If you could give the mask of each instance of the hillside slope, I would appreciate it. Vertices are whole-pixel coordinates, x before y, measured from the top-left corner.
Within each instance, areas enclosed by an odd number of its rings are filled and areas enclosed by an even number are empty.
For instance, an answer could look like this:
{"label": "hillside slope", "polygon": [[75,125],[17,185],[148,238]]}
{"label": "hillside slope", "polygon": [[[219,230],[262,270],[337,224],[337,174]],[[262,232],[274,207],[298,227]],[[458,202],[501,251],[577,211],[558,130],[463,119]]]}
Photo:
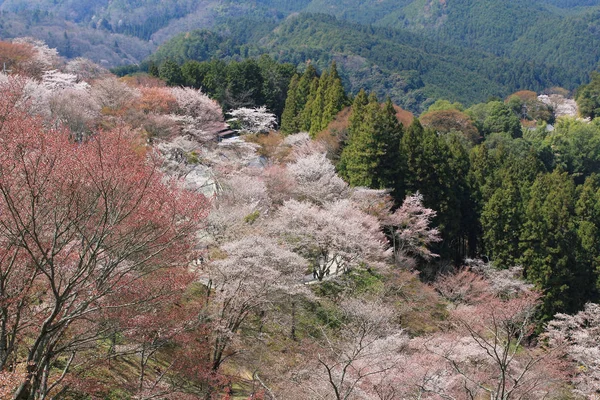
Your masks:
{"label": "hillside slope", "polygon": [[[158,64],[169,58],[182,63],[187,59],[206,60],[214,57],[227,58],[268,53],[278,61],[302,65],[309,61],[322,70],[334,60],[340,67],[345,86],[353,93],[364,87],[375,92],[382,98],[388,95],[396,102],[405,108],[418,112],[437,98],[445,98],[469,104],[486,100],[490,96],[505,96],[519,89],[527,88],[538,91],[556,85],[564,85],[570,78],[555,68],[535,65],[500,57],[487,53],[444,44],[407,31],[382,28],[374,28],[351,23],[322,14],[302,14],[287,19],[270,32],[257,29],[252,33],[252,23],[245,23],[244,38],[231,31],[219,35],[199,32],[183,34],[164,44],[151,59]],[[224,49],[221,43],[229,43]]]}

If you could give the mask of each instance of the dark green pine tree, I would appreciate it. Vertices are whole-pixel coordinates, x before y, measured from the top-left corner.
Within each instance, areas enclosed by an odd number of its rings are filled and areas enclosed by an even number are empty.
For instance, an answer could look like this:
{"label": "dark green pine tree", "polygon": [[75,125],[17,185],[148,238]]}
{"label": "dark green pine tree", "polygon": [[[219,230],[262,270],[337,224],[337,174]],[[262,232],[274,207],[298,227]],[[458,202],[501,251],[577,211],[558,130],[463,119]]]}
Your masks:
{"label": "dark green pine tree", "polygon": [[[377,175],[384,151],[384,147],[380,131],[382,125],[381,120],[381,109],[379,104],[375,95],[371,94],[367,105],[361,110],[362,118],[359,125],[353,127],[349,142],[342,152],[340,162],[340,167],[339,171],[342,177],[352,186],[361,186],[373,188],[379,188],[379,180]],[[353,123],[358,124],[357,118]],[[363,101],[359,98],[359,102]]]}
{"label": "dark green pine tree", "polygon": [[404,160],[406,168],[405,173],[405,186],[408,191],[412,193],[420,190],[425,178],[429,174],[427,170],[430,166],[425,153],[424,143],[426,132],[419,120],[415,118],[409,127],[405,131],[401,141],[401,148],[402,156]]}
{"label": "dark green pine tree", "polygon": [[226,77],[227,85],[225,91],[224,104],[227,109],[233,109],[241,107],[253,107],[265,104],[262,89],[264,82],[260,67],[255,59],[248,59],[241,62],[231,62],[227,67],[227,72]]}
{"label": "dark green pine tree", "polygon": [[[597,302],[600,296],[600,176],[596,174],[592,174],[585,180],[584,184],[578,187],[578,199],[576,205],[577,233],[580,243],[579,251],[577,258],[579,264],[584,266],[581,278],[583,282],[593,281],[595,284],[589,297],[590,301]],[[582,287],[586,286],[579,284]]]}
{"label": "dark green pine tree", "polygon": [[591,81],[588,85],[583,85],[577,89],[576,100],[579,107],[579,111],[582,116],[593,119],[600,116],[600,72],[595,71],[590,74]]}
{"label": "dark green pine tree", "polygon": [[451,156],[449,160],[449,169],[453,180],[449,188],[454,191],[453,199],[456,203],[456,207],[451,219],[451,229],[455,238],[451,245],[454,259],[460,263],[466,256],[475,257],[478,250],[479,239],[481,234],[477,204],[475,192],[470,174],[471,167],[469,154],[465,145],[464,137],[458,131],[441,136],[439,139],[445,141]]}
{"label": "dark green pine tree", "polygon": [[181,70],[179,66],[175,61],[168,59],[160,66],[159,71],[159,77],[166,82],[167,86],[177,86],[185,84]]}
{"label": "dark green pine tree", "polygon": [[309,64],[304,72],[301,76],[298,82],[298,86],[296,92],[296,118],[297,120],[295,126],[297,129],[295,133],[305,129],[303,114],[310,96],[311,91],[311,87],[317,77],[317,72],[313,65]]}
{"label": "dark green pine tree", "polygon": [[299,110],[297,102],[298,98],[297,94],[299,81],[300,77],[296,74],[291,79],[286,100],[284,109],[281,120],[281,132],[284,134],[291,134],[299,131],[298,124],[298,117]]}
{"label": "dark green pine tree", "polygon": [[543,319],[548,320],[558,312],[574,312],[581,308],[587,299],[593,282],[582,282],[580,277],[586,275],[585,271],[581,271],[582,265],[578,264],[577,256],[579,244],[576,227],[575,209],[576,195],[575,185],[571,177],[566,173],[556,170],[550,174],[540,175],[533,184],[530,193],[530,199],[525,210],[525,218],[520,243],[523,254],[522,259],[525,277],[545,293],[542,308]]}
{"label": "dark green pine tree", "polygon": [[[357,132],[359,131],[360,125],[364,117],[365,108],[368,103],[368,97],[365,91],[361,89],[355,98],[352,105],[348,128],[348,136],[342,146],[342,151],[340,155],[340,159],[337,164],[336,167],[341,177],[348,181],[348,172],[346,168],[346,162],[349,158],[348,154],[343,157],[343,153],[348,146],[352,143],[352,138],[356,136]],[[352,150],[346,150],[347,153]]]}
{"label": "dark green pine tree", "polygon": [[487,254],[494,263],[495,267],[507,268],[518,264],[521,254],[520,246],[519,244],[524,217],[524,206],[523,201],[518,183],[511,174],[507,174],[500,188],[496,189],[494,193],[484,206],[481,215],[481,222],[482,226],[484,243]]}
{"label": "dark green pine tree", "polygon": [[361,89],[355,98],[352,107],[352,112],[349,118],[349,125],[348,129],[349,135],[349,141],[357,130],[358,131],[363,119],[364,115],[364,110],[368,103],[369,103],[369,99],[365,91]]}
{"label": "dark green pine tree", "polygon": [[457,257],[456,242],[457,224],[460,224],[460,202],[455,185],[456,180],[455,173],[452,169],[452,153],[443,138],[438,137],[435,131],[423,128],[416,118],[411,125],[405,131],[401,141],[402,156],[405,161],[406,171],[404,178],[407,193],[413,193],[418,191],[423,195],[424,205],[437,211],[437,215],[434,222],[441,231],[444,240],[436,250],[446,257]]}
{"label": "dark green pine tree", "polygon": [[382,188],[388,188],[392,190],[392,194],[396,201],[400,204],[404,198],[404,174],[403,161],[400,149],[400,145],[403,134],[403,127],[396,116],[396,111],[389,96],[384,106],[380,111],[379,131],[378,135],[382,143],[382,154],[376,174],[378,180],[377,185]]}
{"label": "dark green pine tree", "polygon": [[157,65],[152,61],[150,61],[148,67],[148,74],[151,76],[155,77],[159,77],[159,69]]}
{"label": "dark green pine tree", "polygon": [[314,77],[311,83],[307,99],[303,109],[299,116],[299,129],[306,132],[310,131],[312,119],[312,105],[317,95],[318,90],[319,86],[319,77]]}
{"label": "dark green pine tree", "polygon": [[262,55],[258,60],[258,65],[260,69],[263,81],[261,91],[264,104],[269,111],[275,114],[280,121],[283,113],[285,102],[287,98],[287,92],[292,78],[296,73],[296,67],[292,64],[281,64],[277,62],[268,55]]}
{"label": "dark green pine tree", "polygon": [[335,61],[333,61],[328,75],[328,79],[325,90],[324,99],[324,106],[321,125],[323,130],[346,105],[348,101],[339,75]]}
{"label": "dark green pine tree", "polygon": [[325,104],[325,93],[329,79],[328,78],[329,76],[327,71],[324,71],[320,78],[317,90],[314,98],[311,103],[311,113],[309,133],[310,133],[311,137],[315,137],[315,135],[327,126],[323,126],[323,112]]}

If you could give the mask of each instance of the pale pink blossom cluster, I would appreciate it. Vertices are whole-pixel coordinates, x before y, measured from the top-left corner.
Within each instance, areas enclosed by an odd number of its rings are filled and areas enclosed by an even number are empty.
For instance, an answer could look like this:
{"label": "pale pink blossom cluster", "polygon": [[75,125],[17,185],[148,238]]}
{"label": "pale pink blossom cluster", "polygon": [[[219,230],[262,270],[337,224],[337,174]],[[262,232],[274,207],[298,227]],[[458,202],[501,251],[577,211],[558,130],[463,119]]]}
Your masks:
{"label": "pale pink blossom cluster", "polygon": [[600,304],[588,303],[583,310],[574,315],[557,314],[554,319],[547,324],[545,336],[551,347],[563,349],[568,357],[576,363],[576,371],[573,380],[577,393],[593,400],[600,399]]}
{"label": "pale pink blossom cluster", "polygon": [[232,117],[227,121],[231,124],[238,125],[240,130],[251,133],[267,133],[275,129],[277,122],[276,116],[272,113],[271,113],[264,107],[252,108],[240,108],[227,112]]}

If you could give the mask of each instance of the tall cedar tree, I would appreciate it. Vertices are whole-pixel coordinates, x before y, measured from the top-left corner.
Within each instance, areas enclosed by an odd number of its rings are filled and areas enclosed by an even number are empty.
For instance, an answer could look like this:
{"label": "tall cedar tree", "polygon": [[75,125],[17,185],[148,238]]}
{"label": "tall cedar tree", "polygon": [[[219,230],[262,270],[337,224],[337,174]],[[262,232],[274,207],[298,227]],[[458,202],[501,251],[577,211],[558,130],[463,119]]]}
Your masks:
{"label": "tall cedar tree", "polygon": [[290,83],[282,117],[281,130],[284,134],[289,134],[304,131],[310,132],[313,137],[327,126],[348,102],[335,62],[333,62],[329,70],[324,70],[320,78],[313,66],[309,65],[301,77],[296,76]]}
{"label": "tall cedar tree", "polygon": [[403,127],[396,117],[396,113],[392,102],[388,99],[383,108],[373,94],[367,99],[365,92],[361,90],[355,99],[349,126],[350,136],[347,145],[343,150],[338,168],[342,176],[353,186],[364,186],[379,189],[385,188],[392,189],[394,195],[398,201],[402,201],[404,192],[403,187],[403,163],[400,151],[400,143],[403,132]]}
{"label": "tall cedar tree", "polygon": [[352,186],[361,186],[373,188],[380,188],[380,179],[379,174],[381,161],[385,153],[385,147],[381,130],[382,127],[381,108],[375,95],[370,94],[368,104],[361,109],[360,104],[363,100],[357,98],[359,103],[349,126],[350,135],[349,142],[342,152],[339,169],[342,176]]}
{"label": "tall cedar tree", "polygon": [[521,196],[521,192],[517,182],[511,175],[507,175],[503,182],[502,187],[498,188],[484,205],[481,215],[481,221],[483,233],[483,238],[487,254],[497,267],[507,268],[517,264],[520,256],[519,242],[524,215],[523,202]]}
{"label": "tall cedar tree", "polygon": [[452,173],[453,180],[452,187],[455,193],[455,208],[453,222],[454,242],[452,245],[456,261],[459,262],[466,256],[472,257],[476,256],[480,233],[479,215],[477,205],[476,198],[474,194],[474,186],[470,174],[471,168],[469,154],[464,144],[464,137],[459,133],[451,133],[441,137],[446,140],[451,156],[449,162]]}
{"label": "tall cedar tree", "polygon": [[318,86],[313,100],[310,106],[310,123],[309,134],[313,137],[324,128],[323,124],[323,112],[325,105],[325,92],[329,79],[329,75],[327,71],[324,71],[321,76],[319,80]]}
{"label": "tall cedar tree", "polygon": [[355,98],[352,107],[352,112],[349,118],[349,125],[348,130],[349,134],[348,143],[352,140],[360,126],[364,113],[364,108],[368,105],[369,99],[365,91],[361,89]]}
{"label": "tall cedar tree", "polygon": [[299,131],[297,116],[299,111],[297,93],[300,79],[297,73],[292,78],[289,85],[287,98],[286,98],[284,110],[281,119],[281,132],[284,134],[291,134]]}
{"label": "tall cedar tree", "polygon": [[[313,84],[313,80],[318,76],[316,70],[312,64],[309,64],[299,80],[297,89],[294,94],[296,98],[295,105],[296,103],[295,126],[296,130],[293,132],[297,132],[304,129],[301,119],[301,115],[305,108],[308,101],[311,90],[311,85]],[[288,97],[293,93],[288,92]]]}
{"label": "tall cedar tree", "polygon": [[327,126],[343,108],[348,102],[348,100],[342,84],[341,79],[337,70],[337,65],[335,61],[333,61],[329,72],[327,84],[325,91],[324,107],[323,112],[321,125],[324,130]]}
{"label": "tall cedar tree", "polygon": [[309,91],[304,109],[301,112],[299,117],[300,119],[299,126],[301,131],[305,131],[306,132],[310,131],[311,124],[312,120],[312,105],[315,100],[319,86],[319,78],[315,76],[312,81],[309,87]]}
{"label": "tall cedar tree", "polygon": [[399,205],[404,200],[403,163],[403,158],[400,151],[400,144],[403,133],[403,127],[396,116],[396,111],[390,98],[389,97],[380,112],[380,135],[383,142],[383,153],[380,159],[377,171],[378,186],[382,188],[388,188],[392,190],[392,194]]}
{"label": "tall cedar tree", "polygon": [[184,84],[184,80],[180,66],[176,62],[172,60],[168,59],[160,66],[159,71],[159,77],[165,81],[169,86],[178,86]]}
{"label": "tall cedar tree", "polygon": [[[416,118],[404,133],[401,143],[402,153],[406,163],[405,185],[407,193],[421,192],[424,197],[424,205],[437,211],[438,215],[434,221],[442,233],[443,241],[439,250],[441,255],[454,258],[458,262],[464,254],[464,242],[460,235],[460,227],[463,220],[461,213],[461,201],[460,194],[461,188],[467,185],[465,172],[457,167],[462,164],[453,159],[453,155],[444,138],[439,136],[432,130],[423,128]],[[467,162],[465,153],[463,163]]]}
{"label": "tall cedar tree", "polygon": [[582,117],[588,117],[592,119],[600,116],[600,73],[595,71],[590,74],[591,79],[589,84],[580,86],[577,91],[576,100],[579,107],[579,111]]}
{"label": "tall cedar tree", "polygon": [[545,293],[542,310],[544,319],[550,319],[558,312],[572,312],[582,308],[593,289],[593,280],[589,279],[589,271],[585,270],[585,265],[578,262],[577,255],[579,245],[575,227],[576,222],[575,215],[576,189],[572,178],[566,173],[557,170],[550,174],[540,175],[531,188],[530,198],[525,211],[526,222],[523,227],[521,242],[526,277]]}
{"label": "tall cedar tree", "polygon": [[579,263],[585,265],[585,271],[595,283],[594,291],[591,300],[598,303],[600,288],[600,175],[594,174],[587,178],[583,185],[578,187],[578,199],[575,210],[576,214],[576,224],[577,234],[580,242],[579,253],[577,257]]}

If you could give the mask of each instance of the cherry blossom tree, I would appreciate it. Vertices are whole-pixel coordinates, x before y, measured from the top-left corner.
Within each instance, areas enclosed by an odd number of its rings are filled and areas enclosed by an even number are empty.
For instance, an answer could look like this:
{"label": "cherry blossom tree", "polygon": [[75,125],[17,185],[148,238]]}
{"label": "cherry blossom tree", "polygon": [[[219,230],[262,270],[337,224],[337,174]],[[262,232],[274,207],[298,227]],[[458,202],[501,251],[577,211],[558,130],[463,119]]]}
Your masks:
{"label": "cherry blossom tree", "polygon": [[560,314],[555,315],[554,319],[547,324],[545,336],[551,347],[561,349],[577,364],[577,372],[572,380],[575,385],[577,394],[585,396],[590,399],[600,398],[600,304],[588,303],[583,310],[574,315]]}
{"label": "cherry blossom tree", "polygon": [[[347,299],[340,305],[341,314],[337,322],[341,324],[340,334],[336,336],[329,333],[326,328],[321,328],[322,346],[317,355],[317,359],[322,371],[318,375],[313,377],[306,388],[307,392],[315,392],[319,397],[340,400],[352,399],[357,392],[366,393],[375,391],[389,371],[397,372],[397,367],[401,357],[401,353],[408,341],[407,336],[393,324],[394,311],[379,301],[364,301],[357,299]],[[313,386],[321,390],[314,390],[311,384],[316,379],[328,382],[325,386]]]}
{"label": "cherry blossom tree", "polygon": [[221,247],[225,257],[209,262],[204,268],[204,280],[211,294],[209,308],[212,324],[211,362],[213,370],[218,370],[223,362],[235,353],[234,349],[228,352],[236,338],[236,334],[250,315],[263,309],[269,304],[276,301],[277,294],[297,294],[305,291],[302,279],[303,272],[307,267],[304,259],[278,245],[271,239],[259,236],[250,236],[226,244]]}
{"label": "cherry blossom tree", "polygon": [[213,207],[208,219],[207,231],[218,244],[238,239],[246,234],[251,234],[258,219],[270,210],[271,202],[264,181],[257,174],[257,170],[253,173],[250,168],[236,173],[218,177],[219,190],[213,202]]}
{"label": "cherry blossom tree", "polygon": [[13,44],[28,46],[31,50],[33,55],[25,60],[22,64],[20,69],[22,69],[26,76],[34,78],[41,78],[44,72],[56,68],[60,64],[60,60],[57,50],[49,47],[42,41],[29,37],[23,37],[11,40]]}
{"label": "cherry blossom tree", "polygon": [[437,229],[430,226],[432,220],[437,213],[433,210],[423,206],[423,196],[418,192],[412,195],[407,196],[403,202],[402,206],[386,219],[384,223],[389,229],[393,244],[394,253],[397,257],[403,254],[420,257],[426,260],[437,257],[438,255],[430,251],[428,247],[433,243],[441,241],[440,233]]}
{"label": "cherry blossom tree", "polygon": [[89,84],[83,81],[79,81],[76,75],[71,74],[62,72],[57,70],[50,70],[44,72],[43,76],[41,81],[43,86],[51,92],[68,89],[81,90],[85,90],[89,88]]}
{"label": "cherry blossom tree", "polygon": [[[118,295],[137,286],[140,282],[164,268],[186,267],[188,255],[194,244],[194,234],[205,218],[208,207],[204,197],[182,191],[173,183],[165,182],[158,170],[159,163],[129,131],[121,129],[103,133],[81,144],[72,142],[68,131],[44,128],[41,121],[14,107],[0,125],[0,243],[0,292],[0,371],[10,368],[13,358],[24,357],[28,371],[17,392],[19,398],[42,398],[60,390],[60,385],[76,360],[79,349],[95,342],[105,332],[100,316],[105,309],[132,306]],[[58,358],[67,360],[62,371],[57,374],[53,367]]]}
{"label": "cherry blossom tree", "polygon": [[110,74],[108,70],[95,63],[88,59],[84,58],[78,57],[67,62],[66,66],[64,68],[64,72],[75,75],[79,81],[89,81],[93,79],[97,79],[101,77]]}
{"label": "cherry blossom tree", "polygon": [[2,60],[2,66],[3,72],[5,67],[13,74],[16,74],[28,76],[32,76],[36,73],[28,70],[28,69],[34,56],[34,50],[32,45],[25,43],[13,43],[4,41],[0,41],[0,60]]}
{"label": "cherry blossom tree", "polygon": [[140,87],[139,90],[141,95],[137,102],[137,106],[146,114],[150,113],[161,114],[169,114],[175,112],[178,106],[177,101],[168,88],[164,87]]}
{"label": "cherry blossom tree", "polygon": [[455,306],[464,305],[476,305],[492,299],[494,295],[491,289],[490,284],[481,274],[475,273],[466,268],[463,268],[455,272],[442,275],[434,282],[434,286],[441,296]]}
{"label": "cherry blossom tree", "polygon": [[[440,361],[445,361],[447,368],[439,370],[422,381],[426,383],[421,390],[445,397],[463,397],[474,399],[481,395],[498,400],[518,399],[524,396],[531,398],[544,398],[558,388],[563,382],[565,370],[558,353],[529,345],[528,341],[535,327],[535,313],[540,301],[540,294],[531,291],[512,298],[504,299],[494,295],[481,295],[484,284],[480,281],[463,277],[461,281],[473,286],[474,281],[479,288],[470,299],[470,304],[459,305],[451,314],[456,329],[446,334],[434,336],[424,341],[424,348],[438,356]],[[446,375],[442,382],[432,376]]]}
{"label": "cherry blossom tree", "polygon": [[285,137],[281,145],[291,148],[290,155],[292,159],[297,159],[321,153],[327,154],[327,146],[322,142],[317,140],[313,140],[307,132],[302,132],[286,136]]}
{"label": "cherry blossom tree", "polygon": [[480,259],[466,259],[465,264],[471,271],[484,277],[489,285],[489,289],[496,295],[502,298],[506,298],[515,297],[528,292],[534,289],[534,285],[526,282],[523,276],[523,266],[514,266],[504,269],[495,268],[491,262],[485,262]]}
{"label": "cherry blossom tree", "polygon": [[105,113],[108,112],[115,112],[123,109],[124,107],[129,106],[140,97],[139,90],[131,87],[114,77],[110,76],[95,81],[92,85],[92,95]]}
{"label": "cherry blossom tree", "polygon": [[100,117],[100,107],[91,95],[88,88],[82,90],[72,89],[67,89],[53,92],[49,97],[48,102],[49,109],[51,114],[50,118],[56,123],[61,124],[69,129],[77,140],[82,140],[85,135],[90,134],[94,129]]}
{"label": "cherry blossom tree", "polygon": [[336,173],[334,165],[329,161],[324,153],[316,153],[303,157],[297,158],[294,162],[287,165],[287,171],[293,180],[293,194],[296,199],[302,201],[307,200],[317,204],[320,204],[341,199],[347,196],[349,190],[348,186]]}
{"label": "cherry blossom tree", "polygon": [[374,216],[383,224],[389,218],[390,212],[393,206],[393,199],[388,189],[373,189],[361,187],[357,187],[352,190],[350,197],[351,200],[361,211]]}
{"label": "cherry blossom tree", "polygon": [[292,199],[295,182],[287,171],[286,166],[282,164],[273,164],[265,167],[262,175],[271,201],[278,206],[280,206],[286,201]]}
{"label": "cherry blossom tree", "polygon": [[265,106],[257,108],[240,108],[233,110],[228,113],[231,117],[228,121],[232,126],[239,125],[240,130],[252,133],[267,133],[275,128],[277,119],[275,115],[267,111]]}
{"label": "cherry blossom tree", "polygon": [[272,233],[285,240],[293,250],[307,259],[311,263],[314,278],[320,281],[331,274],[339,274],[355,267],[366,266],[380,267],[390,254],[386,249],[386,241],[376,218],[362,212],[348,200],[342,200],[326,204],[322,207],[305,202],[289,200],[279,209],[271,226]]}
{"label": "cherry blossom tree", "polygon": [[[197,274],[191,269],[162,270],[143,281],[126,293],[119,293],[121,299],[126,299],[137,307],[110,309],[106,312],[106,321],[114,328],[114,338],[118,334],[121,338],[122,345],[112,342],[108,360],[127,357],[130,361],[132,369],[137,366],[138,379],[125,383],[124,387],[141,399],[163,398],[178,399],[187,395],[194,399],[203,398],[209,388],[220,388],[227,380],[219,374],[213,373],[211,366],[205,356],[209,350],[205,337],[210,334],[210,325],[197,316],[203,315],[206,306],[205,297],[201,293],[194,294],[190,289],[198,278]],[[166,351],[169,355],[166,364],[160,360]],[[147,301],[154,298],[159,301]]]}
{"label": "cherry blossom tree", "polygon": [[41,82],[27,77],[16,75],[6,75],[0,74],[0,87],[4,96],[4,100],[1,104],[4,109],[2,113],[7,116],[13,108],[17,107],[31,115],[36,115],[48,118],[50,117],[49,100],[51,94],[49,90],[43,86]]}
{"label": "cherry blossom tree", "polygon": [[188,88],[172,87],[170,89],[172,94],[175,98],[179,108],[178,113],[186,116],[193,117],[196,122],[200,124],[205,124],[211,122],[216,122],[223,121],[223,116],[222,111],[218,103],[210,98],[199,90]]}

